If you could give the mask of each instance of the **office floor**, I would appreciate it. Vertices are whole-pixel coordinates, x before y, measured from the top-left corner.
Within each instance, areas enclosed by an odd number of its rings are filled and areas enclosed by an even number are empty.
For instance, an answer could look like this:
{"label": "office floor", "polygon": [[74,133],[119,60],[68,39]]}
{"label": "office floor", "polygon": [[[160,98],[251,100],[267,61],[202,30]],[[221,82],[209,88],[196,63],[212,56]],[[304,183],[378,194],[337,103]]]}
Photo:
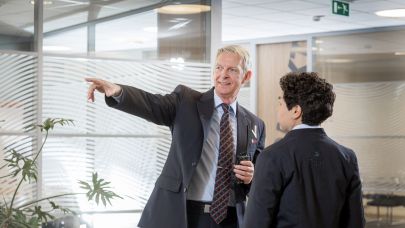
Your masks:
{"label": "office floor", "polygon": [[369,222],[366,224],[366,228],[405,228],[405,223],[398,224],[394,224],[396,223],[390,225],[390,224],[383,223]]}
{"label": "office floor", "polygon": [[367,220],[366,227],[367,228],[405,228],[405,219],[394,219],[391,223],[386,221],[387,220],[381,220],[379,221],[375,219],[369,218],[371,217],[366,217],[366,222]]}

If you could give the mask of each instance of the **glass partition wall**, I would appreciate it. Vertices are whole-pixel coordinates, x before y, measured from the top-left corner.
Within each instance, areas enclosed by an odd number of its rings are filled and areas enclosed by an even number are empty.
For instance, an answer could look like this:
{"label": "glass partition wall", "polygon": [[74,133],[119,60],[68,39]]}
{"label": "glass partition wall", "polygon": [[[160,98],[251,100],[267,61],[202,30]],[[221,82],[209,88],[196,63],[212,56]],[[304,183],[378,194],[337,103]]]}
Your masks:
{"label": "glass partition wall", "polygon": [[[364,203],[368,220],[368,226],[381,225],[400,227],[405,227],[405,164],[405,72],[405,30],[394,30],[390,31],[372,32],[320,37],[315,37],[313,50],[314,70],[333,83],[337,96],[333,115],[324,125],[329,135],[337,141],[353,149],[357,155],[362,178],[364,197]],[[385,209],[380,212],[380,207]]]}
{"label": "glass partition wall", "polygon": [[[39,183],[25,183],[15,200],[18,205],[42,197],[69,192],[84,192],[79,187],[77,180],[91,181],[91,172],[97,172],[103,178],[111,182],[112,190],[125,198],[112,201],[112,206],[106,207],[89,202],[82,196],[67,196],[53,200],[58,204],[69,207],[79,213],[81,219],[57,214],[61,218],[55,223],[76,224],[86,227],[101,228],[110,227],[135,228],[141,212],[165,162],[171,140],[169,129],[106,107],[102,94],[96,94],[96,103],[87,103],[86,96],[88,84],[84,81],[84,77],[97,77],[118,83],[133,85],[153,93],[169,93],[179,84],[185,84],[199,91],[205,91],[211,87],[210,42],[210,11],[200,12],[178,16],[174,14],[164,15],[157,9],[171,2],[157,0],[149,1],[116,0],[104,1],[40,1],[15,0],[0,2],[0,118],[0,167],[3,167],[9,149],[14,148],[25,155],[30,155],[38,150],[44,134],[29,127],[47,118],[65,118],[74,120],[74,125],[55,128],[51,133],[43,150],[39,165]],[[0,193],[9,201],[18,182],[16,178],[0,179]],[[181,40],[187,39],[190,30],[194,38],[199,37],[200,42],[182,46]],[[210,5],[210,1],[188,1],[186,2]],[[10,169],[0,169],[0,176],[8,175]],[[40,204],[45,210],[49,209],[48,203]],[[168,39],[180,41],[171,45]],[[35,37],[35,31],[44,30]],[[44,44],[37,49],[33,48],[39,44]],[[38,11],[34,18],[35,7]]]}

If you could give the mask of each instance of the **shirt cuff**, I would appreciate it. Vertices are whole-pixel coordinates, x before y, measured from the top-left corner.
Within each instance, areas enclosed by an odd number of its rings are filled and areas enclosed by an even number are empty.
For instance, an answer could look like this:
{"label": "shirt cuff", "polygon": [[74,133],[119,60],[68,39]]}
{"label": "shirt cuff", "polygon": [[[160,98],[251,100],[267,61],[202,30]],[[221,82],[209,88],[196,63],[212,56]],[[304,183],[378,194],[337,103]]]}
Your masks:
{"label": "shirt cuff", "polygon": [[112,96],[113,99],[119,103],[121,102],[123,94],[123,90],[121,90],[120,94],[116,96]]}

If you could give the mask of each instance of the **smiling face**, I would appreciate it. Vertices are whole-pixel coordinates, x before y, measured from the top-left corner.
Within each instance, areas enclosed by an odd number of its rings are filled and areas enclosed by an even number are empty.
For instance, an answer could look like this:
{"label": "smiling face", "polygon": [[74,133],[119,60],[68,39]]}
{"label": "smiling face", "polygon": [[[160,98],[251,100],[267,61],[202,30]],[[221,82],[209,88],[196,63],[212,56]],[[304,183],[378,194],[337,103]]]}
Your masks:
{"label": "smiling face", "polygon": [[213,78],[215,89],[216,94],[221,98],[224,103],[229,104],[233,102],[236,98],[241,86],[250,79],[251,75],[251,71],[244,72],[243,70],[241,57],[235,53],[227,52],[222,52],[217,58],[216,64],[214,69]]}

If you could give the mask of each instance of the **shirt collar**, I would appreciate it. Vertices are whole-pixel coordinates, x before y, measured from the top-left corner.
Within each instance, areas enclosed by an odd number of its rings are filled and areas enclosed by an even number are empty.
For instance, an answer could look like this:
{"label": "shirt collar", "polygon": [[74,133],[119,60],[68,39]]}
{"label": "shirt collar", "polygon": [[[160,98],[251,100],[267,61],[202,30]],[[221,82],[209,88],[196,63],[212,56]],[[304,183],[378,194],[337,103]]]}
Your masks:
{"label": "shirt collar", "polygon": [[315,128],[321,128],[320,125],[317,125],[313,126],[305,124],[301,124],[294,126],[292,130],[300,129]]}
{"label": "shirt collar", "polygon": [[[215,90],[214,91],[214,98],[215,108],[216,108],[222,104],[223,102],[219,96],[217,94]],[[237,98],[236,100],[235,98],[235,101],[230,104],[232,110],[236,117]]]}

